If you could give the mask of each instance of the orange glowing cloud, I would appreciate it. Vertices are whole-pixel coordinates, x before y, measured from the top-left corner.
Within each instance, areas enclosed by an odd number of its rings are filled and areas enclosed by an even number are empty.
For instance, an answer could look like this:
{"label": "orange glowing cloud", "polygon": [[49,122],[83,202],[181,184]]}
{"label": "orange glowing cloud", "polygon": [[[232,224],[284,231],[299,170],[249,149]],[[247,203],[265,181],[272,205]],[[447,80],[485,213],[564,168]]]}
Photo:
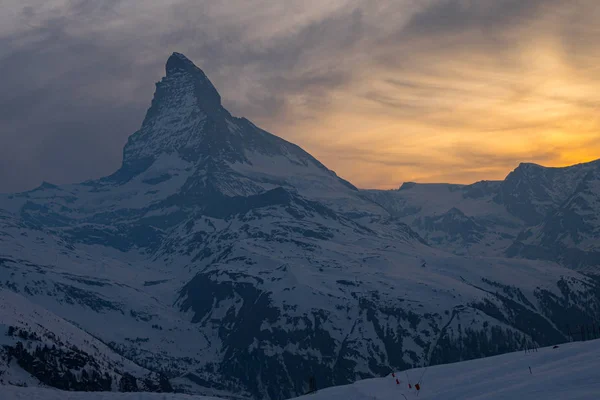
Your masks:
{"label": "orange glowing cloud", "polygon": [[[369,50],[369,59],[356,58],[351,80],[329,92],[327,107],[290,126],[291,115],[280,125],[267,118],[262,121],[274,131],[300,143],[338,173],[361,187],[394,188],[404,181],[447,181],[467,183],[482,179],[501,179],[520,162],[535,162],[550,166],[562,166],[600,158],[600,62],[600,51],[592,44],[600,41],[600,33],[593,21],[600,20],[599,7],[589,7],[587,14],[575,5],[591,6],[591,2],[562,3],[550,1],[532,11],[530,15],[514,15],[499,25],[486,26],[488,15],[480,10],[473,13],[482,20],[472,20],[463,28],[458,20],[453,27],[412,29],[397,35],[398,42]],[[464,17],[469,19],[469,6],[465,6]]]}

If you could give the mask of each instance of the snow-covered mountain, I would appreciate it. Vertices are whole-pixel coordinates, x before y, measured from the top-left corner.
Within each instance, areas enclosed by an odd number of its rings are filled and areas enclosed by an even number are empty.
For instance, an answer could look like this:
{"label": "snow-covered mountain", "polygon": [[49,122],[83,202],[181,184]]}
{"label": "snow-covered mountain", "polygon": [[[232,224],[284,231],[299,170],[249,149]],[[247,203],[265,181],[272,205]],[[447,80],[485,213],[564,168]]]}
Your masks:
{"label": "snow-covered mountain", "polygon": [[498,199],[504,182],[494,182],[484,181],[471,185],[404,183],[399,189],[386,191],[374,190],[365,191],[366,195],[387,210],[396,220],[406,223],[419,233],[430,245],[447,250],[459,255],[488,256],[502,256],[504,250],[512,244],[524,226],[524,222],[510,212]]}
{"label": "snow-covered mountain", "polygon": [[405,183],[399,190],[385,191],[370,190],[365,192],[370,199],[379,204],[398,220],[408,224],[432,245],[461,255],[500,256],[520,257],[553,261],[565,266],[594,273],[600,271],[600,187],[598,183],[600,165],[599,161],[562,168],[548,168],[533,164],[522,164],[507,176],[506,180],[497,182],[483,181],[471,185],[425,184]]}
{"label": "snow-covered mountain", "polygon": [[[484,182],[469,186],[404,184],[400,191],[361,191],[342,179],[302,149],[260,129],[246,119],[233,117],[222,105],[219,94],[203,72],[177,52],[170,57],[142,126],[125,144],[122,168],[106,178],[58,187],[47,183],[29,192],[0,196],[0,286],[14,297],[11,315],[23,314],[27,325],[36,319],[31,310],[45,309],[49,316],[64,322],[41,324],[59,338],[66,329],[77,329],[77,339],[94,343],[96,351],[82,349],[95,360],[99,374],[114,373],[113,383],[127,372],[140,388],[147,373],[160,383],[166,375],[175,390],[232,398],[280,399],[303,393],[308,376],[318,376],[321,386],[339,385],[401,369],[462,360],[520,349],[533,343],[545,345],[566,341],[569,327],[595,319],[600,309],[600,283],[596,279],[548,260],[510,259],[505,254],[528,223],[519,214],[522,193],[537,193],[528,200],[536,210],[554,209],[542,193],[551,193],[556,204],[581,204],[581,195],[591,204],[596,188],[590,171],[571,175],[590,184],[573,185],[573,193],[560,193],[557,173],[540,189],[527,187],[533,178],[519,178],[524,183]],[[36,369],[24,369],[13,362],[11,376],[21,374],[31,383],[42,381]],[[7,332],[15,317],[3,316],[0,323],[6,325],[5,354],[20,341]],[[62,370],[81,375],[67,365]]]}
{"label": "snow-covered mountain", "polygon": [[574,181],[576,187],[557,207],[553,208],[539,224],[528,228],[520,234],[513,246],[507,251],[511,255],[539,259],[555,260],[568,267],[590,271],[597,274],[600,266],[600,161],[581,168],[582,177]]}
{"label": "snow-covered mountain", "polygon": [[528,224],[539,224],[552,212],[569,198],[578,188],[587,175],[600,167],[600,160],[595,162],[564,168],[548,168],[533,164],[522,164],[512,172],[508,176],[502,184],[499,195],[499,199],[513,215],[518,217]]}

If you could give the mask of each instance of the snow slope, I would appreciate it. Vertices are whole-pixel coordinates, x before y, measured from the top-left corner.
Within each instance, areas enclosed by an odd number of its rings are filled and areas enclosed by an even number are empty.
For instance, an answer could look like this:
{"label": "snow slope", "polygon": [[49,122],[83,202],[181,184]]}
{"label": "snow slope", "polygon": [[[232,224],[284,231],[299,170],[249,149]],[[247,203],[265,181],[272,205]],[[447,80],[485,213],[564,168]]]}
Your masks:
{"label": "snow slope", "polygon": [[[596,400],[600,393],[600,379],[598,372],[600,365],[600,341],[595,341],[564,344],[557,348],[547,347],[531,353],[518,352],[471,361],[410,370],[396,373],[400,384],[390,375],[383,378],[362,380],[351,385],[328,388],[297,399],[326,400],[395,400],[399,399],[466,400],[511,400],[516,399],[539,400],[553,399],[562,400]],[[186,400],[212,400],[216,398],[181,395],[137,393],[116,394],[112,393],[74,393],[55,391],[50,389],[5,387],[2,392],[2,400]],[[421,388],[418,394],[413,385],[419,381]],[[414,387],[409,389],[408,382]]]}
{"label": "snow slope", "polygon": [[[300,399],[325,400],[362,400],[366,399],[381,400],[411,399],[460,400],[511,400],[516,399],[539,400],[553,399],[564,400],[591,400],[600,398],[600,377],[597,372],[600,367],[600,341],[592,341],[565,344],[556,349],[549,347],[531,353],[518,352],[482,359],[421,369],[417,369],[396,373],[400,381],[399,386],[391,376],[385,378],[364,380],[351,385],[326,389]],[[421,379],[421,389],[417,398],[415,389],[409,389],[407,383],[411,382],[413,386]]]}

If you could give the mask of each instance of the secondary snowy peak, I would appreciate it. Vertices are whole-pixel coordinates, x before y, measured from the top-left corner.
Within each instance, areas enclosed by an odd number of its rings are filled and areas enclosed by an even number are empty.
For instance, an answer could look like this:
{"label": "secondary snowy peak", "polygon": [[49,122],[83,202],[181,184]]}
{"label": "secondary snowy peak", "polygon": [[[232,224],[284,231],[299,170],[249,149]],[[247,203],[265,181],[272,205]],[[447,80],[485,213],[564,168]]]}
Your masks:
{"label": "secondary snowy peak", "polygon": [[510,173],[502,184],[497,201],[504,203],[509,211],[514,215],[520,218],[528,224],[533,225],[540,223],[552,210],[559,206],[573,194],[579,184],[589,171],[600,165],[600,160],[563,168],[552,168],[530,163],[521,163],[514,171]]}
{"label": "secondary snowy peak", "polygon": [[600,263],[600,249],[596,243],[600,230],[600,184],[600,159],[592,162],[565,167],[546,167],[531,163],[522,163],[502,181],[483,181],[468,185],[404,183],[397,191],[365,191],[366,195],[386,209],[392,215],[412,228],[433,246],[449,250],[456,254],[512,256],[555,261],[572,268],[597,268]]}
{"label": "secondary snowy peak", "polygon": [[523,232],[513,246],[507,250],[508,254],[514,256],[519,255],[527,258],[556,260],[574,269],[596,271],[600,265],[600,245],[597,240],[600,235],[600,163],[590,164],[589,168],[572,195],[538,225],[529,228]]}

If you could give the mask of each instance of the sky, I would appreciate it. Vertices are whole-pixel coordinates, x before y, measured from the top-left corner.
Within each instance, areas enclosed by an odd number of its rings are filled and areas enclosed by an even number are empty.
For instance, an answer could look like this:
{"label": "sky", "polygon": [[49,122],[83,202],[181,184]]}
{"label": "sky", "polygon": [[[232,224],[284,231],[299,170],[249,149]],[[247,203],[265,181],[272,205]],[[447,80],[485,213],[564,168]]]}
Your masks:
{"label": "sky", "polygon": [[58,184],[76,182],[108,175],[120,166],[123,144],[141,124],[168,56],[175,51],[185,54],[206,72],[221,94],[224,104],[235,116],[245,116],[264,129],[298,144],[357,187],[391,189],[406,181],[468,183],[484,179],[502,179],[522,161],[560,167],[600,158],[600,5],[597,0],[233,0],[164,0],[157,2],[138,0],[2,0],[0,23],[0,193],[32,189],[44,181]]}

